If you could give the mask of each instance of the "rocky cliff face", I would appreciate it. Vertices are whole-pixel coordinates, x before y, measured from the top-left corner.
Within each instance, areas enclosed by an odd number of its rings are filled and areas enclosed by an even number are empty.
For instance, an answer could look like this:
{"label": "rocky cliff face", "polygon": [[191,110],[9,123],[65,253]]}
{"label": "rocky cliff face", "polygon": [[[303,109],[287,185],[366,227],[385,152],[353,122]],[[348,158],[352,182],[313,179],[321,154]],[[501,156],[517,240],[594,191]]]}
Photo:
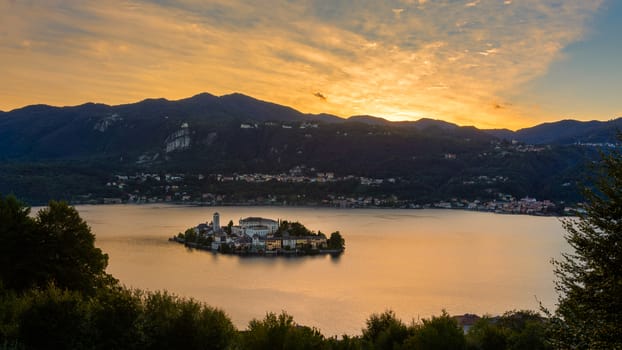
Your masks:
{"label": "rocky cliff face", "polygon": [[118,115],[120,114],[115,113],[111,115],[106,117],[96,122],[93,128],[93,130],[95,130],[103,133],[104,132],[111,126],[118,122],[123,120],[124,119]]}
{"label": "rocky cliff face", "polygon": [[188,123],[182,123],[181,128],[168,136],[165,141],[165,149],[166,153],[168,153],[185,150],[190,148],[191,144],[190,129]]}

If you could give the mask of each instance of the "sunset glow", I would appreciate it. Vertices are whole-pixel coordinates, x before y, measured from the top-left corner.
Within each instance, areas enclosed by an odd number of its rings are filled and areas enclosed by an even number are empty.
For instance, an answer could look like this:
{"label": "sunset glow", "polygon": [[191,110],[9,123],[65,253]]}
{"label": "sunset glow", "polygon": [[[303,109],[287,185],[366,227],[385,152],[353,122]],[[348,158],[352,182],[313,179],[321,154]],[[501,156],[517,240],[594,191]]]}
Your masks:
{"label": "sunset glow", "polygon": [[606,120],[619,116],[622,106],[614,92],[622,89],[620,69],[614,70],[620,52],[598,52],[608,42],[619,47],[618,27],[606,27],[617,10],[613,0],[574,0],[554,1],[532,0],[399,0],[379,2],[343,1],[265,1],[254,3],[235,0],[86,1],[62,0],[36,1],[0,0],[0,110],[6,111],[29,104],[74,105],[91,101],[112,104],[127,103],[154,97],[177,99],[205,92],[219,95],[238,92],[310,113],[331,113],[344,117],[366,113],[392,120],[414,120],[424,117],[480,127],[505,127],[513,129],[564,118]]}

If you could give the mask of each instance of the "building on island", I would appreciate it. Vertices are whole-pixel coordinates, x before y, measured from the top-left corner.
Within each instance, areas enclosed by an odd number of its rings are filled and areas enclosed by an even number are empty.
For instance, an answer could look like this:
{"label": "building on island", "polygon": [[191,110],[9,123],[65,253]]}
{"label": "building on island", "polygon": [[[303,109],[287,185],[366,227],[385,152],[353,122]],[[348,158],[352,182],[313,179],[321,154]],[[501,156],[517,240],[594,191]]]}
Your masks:
{"label": "building on island", "polygon": [[212,223],[213,229],[216,233],[217,232],[221,231],[221,228],[219,218],[219,213],[217,212],[216,211],[213,215],[213,219]]}
{"label": "building on island", "polygon": [[266,251],[276,251],[281,249],[282,247],[282,242],[280,238],[274,237],[264,238],[265,242]]}
{"label": "building on island", "polygon": [[192,230],[194,234],[187,236],[183,235],[176,241],[195,247],[206,247],[211,250],[226,253],[251,254],[294,254],[318,252],[322,249],[327,249],[328,243],[325,235],[311,232],[293,235],[285,230],[279,231],[281,221],[258,217],[249,217],[239,220],[239,225],[224,227],[220,226],[220,218],[219,213],[213,213],[212,222],[208,223],[201,223],[187,231]]}
{"label": "building on island", "polygon": [[266,237],[267,235],[275,233],[278,230],[279,224],[277,221],[270,219],[258,217],[247,217],[239,220],[239,224],[242,233],[251,236],[258,235],[262,237]]}
{"label": "building on island", "polygon": [[314,236],[285,236],[281,239],[283,248],[292,250],[297,249],[303,249],[306,247],[313,249],[322,249],[327,247],[327,241],[325,237],[321,236]]}

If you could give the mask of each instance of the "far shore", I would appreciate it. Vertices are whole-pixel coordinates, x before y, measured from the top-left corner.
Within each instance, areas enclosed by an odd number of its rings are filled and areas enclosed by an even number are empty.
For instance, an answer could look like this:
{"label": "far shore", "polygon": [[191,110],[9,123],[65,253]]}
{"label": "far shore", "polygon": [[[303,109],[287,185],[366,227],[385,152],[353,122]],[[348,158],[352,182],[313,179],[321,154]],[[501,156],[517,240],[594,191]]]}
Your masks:
{"label": "far shore", "polygon": [[[415,210],[449,210],[488,213],[506,215],[518,215],[548,217],[576,217],[577,209],[573,208],[572,211],[566,212],[562,215],[554,212],[549,213],[538,212],[534,213],[512,212],[508,211],[488,210],[472,209],[456,207],[449,208],[433,206],[405,207],[372,206],[346,207],[322,205],[300,204],[270,204],[262,203],[258,204],[240,203],[223,203],[211,204],[198,202],[166,201],[164,202],[134,202],[106,203],[102,202],[94,203],[71,202],[70,204],[74,206],[110,206],[114,205],[125,206],[131,206],[164,205],[174,207],[267,207],[298,208],[321,209],[352,210]],[[33,207],[44,206],[44,203]]]}

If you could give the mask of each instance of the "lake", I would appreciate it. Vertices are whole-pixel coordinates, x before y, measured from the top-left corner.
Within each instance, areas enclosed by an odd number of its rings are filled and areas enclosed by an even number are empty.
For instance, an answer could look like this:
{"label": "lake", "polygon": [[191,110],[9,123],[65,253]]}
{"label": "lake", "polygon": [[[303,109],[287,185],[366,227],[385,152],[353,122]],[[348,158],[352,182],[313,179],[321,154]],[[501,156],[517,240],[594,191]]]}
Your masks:
{"label": "lake", "polygon": [[[538,309],[538,300],[548,307],[554,306],[556,299],[551,261],[569,248],[563,237],[564,232],[558,218],[508,215],[452,210],[410,210],[258,207],[200,207],[157,205],[111,205],[107,206],[77,206],[81,216],[88,222],[97,238],[96,245],[109,255],[108,271],[127,286],[150,290],[167,290],[181,296],[191,297],[224,310],[238,328],[245,329],[251,319],[264,317],[266,312],[288,311],[299,324],[317,327],[326,335],[359,334],[370,314],[392,308],[405,322],[439,314],[445,308],[451,315],[469,313],[496,315],[512,309]],[[214,212],[219,212],[221,225],[250,215],[301,222],[310,229],[327,233],[339,230],[346,240],[346,252],[339,257],[323,256],[291,257],[238,257],[188,249],[167,239],[185,229],[210,220]]]}

